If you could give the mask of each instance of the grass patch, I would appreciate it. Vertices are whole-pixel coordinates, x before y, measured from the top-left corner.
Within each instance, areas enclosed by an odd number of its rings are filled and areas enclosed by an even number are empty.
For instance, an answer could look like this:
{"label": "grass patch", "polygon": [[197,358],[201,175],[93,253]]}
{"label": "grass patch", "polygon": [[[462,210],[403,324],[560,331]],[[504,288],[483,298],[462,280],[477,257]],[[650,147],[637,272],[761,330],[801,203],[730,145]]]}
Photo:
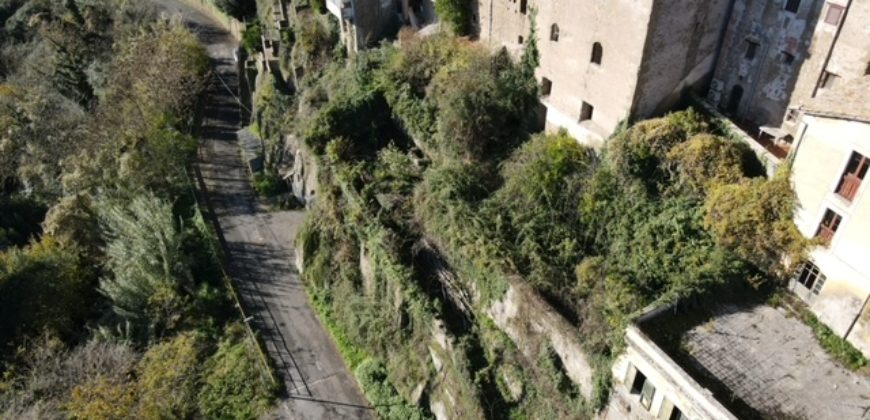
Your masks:
{"label": "grass patch", "polygon": [[278,174],[263,172],[259,172],[254,175],[253,180],[254,187],[258,194],[264,197],[274,197],[288,191],[287,184],[282,180]]}

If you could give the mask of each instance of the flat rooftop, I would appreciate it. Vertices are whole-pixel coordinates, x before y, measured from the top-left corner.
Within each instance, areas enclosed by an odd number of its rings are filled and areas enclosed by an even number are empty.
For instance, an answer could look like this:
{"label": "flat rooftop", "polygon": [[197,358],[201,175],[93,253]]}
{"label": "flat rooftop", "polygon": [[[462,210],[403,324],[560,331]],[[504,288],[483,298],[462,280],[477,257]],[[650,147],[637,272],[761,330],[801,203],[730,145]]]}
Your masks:
{"label": "flat rooftop", "polygon": [[817,342],[811,329],[785,309],[756,303],[706,305],[690,310],[669,310],[642,322],[639,327],[694,379],[712,391],[716,399],[739,418],[812,419],[870,419],[870,378],[845,368],[832,359]]}

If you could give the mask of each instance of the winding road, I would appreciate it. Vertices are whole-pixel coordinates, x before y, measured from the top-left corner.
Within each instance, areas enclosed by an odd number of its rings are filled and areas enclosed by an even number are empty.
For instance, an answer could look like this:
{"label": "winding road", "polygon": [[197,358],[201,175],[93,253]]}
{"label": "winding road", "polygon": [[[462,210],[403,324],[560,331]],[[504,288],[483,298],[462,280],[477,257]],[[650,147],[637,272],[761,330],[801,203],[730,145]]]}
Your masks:
{"label": "winding road", "polygon": [[329,334],[319,320],[311,305],[301,280],[292,263],[294,256],[293,242],[305,213],[296,211],[268,212],[259,206],[242,160],[236,132],[241,126],[240,105],[236,96],[239,80],[234,54],[239,42],[207,13],[183,1],[153,0],[168,15],[180,15],[187,26],[195,32],[208,49],[216,76],[207,93],[197,167],[206,187],[208,207],[212,215],[216,217],[220,239],[225,249],[229,272],[239,291],[252,326],[259,333],[286,388],[273,415],[278,418],[303,419],[368,419],[376,417],[359,389],[355,379],[346,366]]}

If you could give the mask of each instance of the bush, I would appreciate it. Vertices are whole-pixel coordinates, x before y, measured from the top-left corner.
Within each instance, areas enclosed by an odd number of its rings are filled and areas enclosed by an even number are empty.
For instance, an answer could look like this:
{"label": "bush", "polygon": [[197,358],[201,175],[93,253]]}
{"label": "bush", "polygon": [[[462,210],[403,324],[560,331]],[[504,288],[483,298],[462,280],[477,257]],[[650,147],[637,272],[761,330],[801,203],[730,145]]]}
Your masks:
{"label": "bush", "polygon": [[261,22],[258,20],[253,20],[246,25],[246,26],[242,36],[244,46],[249,55],[253,55],[257,52],[262,51],[262,42],[263,28]]}
{"label": "bush", "polygon": [[245,337],[244,327],[238,324],[232,324],[225,330],[225,338],[221,340],[216,352],[205,361],[201,388],[197,398],[200,414],[208,418],[223,419],[257,419],[268,411],[275,393],[275,389],[269,378],[264,375],[264,367],[260,361],[253,343]]}
{"label": "bush", "polygon": [[283,193],[287,192],[288,188],[287,183],[277,174],[269,172],[259,172],[254,175],[254,188],[262,197],[273,197]]}
{"label": "bush", "polygon": [[793,263],[801,260],[810,243],[798,230],[793,221],[794,213],[797,203],[790,181],[790,169],[784,168],[772,179],[756,179],[746,180],[738,184],[723,185],[715,188],[711,191],[704,206],[705,215],[704,225],[715,237],[718,243],[767,272],[784,276],[791,271],[783,262],[788,261]]}
{"label": "bush", "polygon": [[80,262],[75,250],[63,248],[50,237],[43,237],[41,241],[34,243],[23,249],[13,249],[0,253],[0,344],[4,349],[16,346],[19,339],[26,335],[36,335],[44,331],[50,331],[67,337],[77,330],[95,298],[92,292],[92,275],[78,266]]}
{"label": "bush", "polygon": [[469,34],[471,23],[471,3],[467,0],[435,0],[435,6],[436,12],[442,21],[446,22],[453,33],[460,36]]}
{"label": "bush", "polygon": [[387,420],[421,420],[426,418],[420,408],[409,404],[403,399],[389,382],[386,368],[383,363],[374,359],[366,359],[355,370],[355,375],[366,395],[378,413],[378,417]]}
{"label": "bush", "polygon": [[197,336],[192,333],[183,333],[165,342],[150,347],[139,362],[137,370],[138,376],[138,400],[137,415],[146,418],[192,418],[196,408],[196,393],[199,362],[198,358],[201,345]]}
{"label": "bush", "polygon": [[256,11],[256,0],[214,0],[216,6],[226,14],[239,20],[244,20],[245,17],[253,16]]}

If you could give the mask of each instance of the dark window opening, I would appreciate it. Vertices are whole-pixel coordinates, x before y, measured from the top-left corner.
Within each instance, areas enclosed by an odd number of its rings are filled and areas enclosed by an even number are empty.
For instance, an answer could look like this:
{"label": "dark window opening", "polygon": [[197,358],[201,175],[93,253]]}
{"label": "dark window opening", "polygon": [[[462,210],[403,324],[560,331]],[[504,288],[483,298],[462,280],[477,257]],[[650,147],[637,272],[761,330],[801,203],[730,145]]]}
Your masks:
{"label": "dark window opening", "polygon": [[787,65],[791,65],[794,62],[795,56],[789,52],[783,51],[782,54],[782,62]]}
{"label": "dark window opening", "polygon": [[582,104],[580,117],[579,120],[581,122],[591,120],[593,116],[594,108],[592,105],[584,101]]}
{"label": "dark window opening", "polygon": [[592,47],[591,62],[598,65],[601,65],[603,56],[603,47],[599,42],[595,42]]}
{"label": "dark window opening", "polygon": [[686,418],[683,414],[680,409],[675,406],[674,406],[669,417],[668,416],[668,420],[685,420]]}
{"label": "dark window opening", "polygon": [[546,96],[550,95],[552,87],[552,81],[545,77],[542,79],[541,92],[542,96]]}
{"label": "dark window opening", "polygon": [[519,44],[523,44],[524,42],[524,37],[520,35],[519,37],[518,35],[518,42]]}
{"label": "dark window opening", "polygon": [[870,159],[854,151],[849,160],[836,189],[837,194],[849,201],[853,201],[870,166]]}
{"label": "dark window opening", "polygon": [[797,13],[798,10],[800,5],[800,0],[787,0],[784,10],[789,12],[796,13]]}
{"label": "dark window opening", "polygon": [[526,14],[527,12],[527,0],[520,0],[520,11],[522,14]]}
{"label": "dark window opening", "polygon": [[646,381],[646,377],[641,371],[637,370],[636,374],[631,386],[630,391],[631,394],[640,394],[644,385]]}
{"label": "dark window opening", "polygon": [[551,41],[558,41],[560,33],[559,32],[559,26],[555,23],[551,25],[550,38]]}
{"label": "dark window opening", "polygon": [[865,75],[870,75],[870,62],[868,62],[868,64],[865,70]]}
{"label": "dark window opening", "polygon": [[820,271],[819,267],[807,260],[798,271],[795,277],[795,281],[796,281],[812,291],[814,294],[818,294],[822,288],[827,277]]}
{"label": "dark window opening", "polygon": [[842,220],[841,216],[835,212],[827,208],[817,231],[816,236],[826,243],[830,244]]}
{"label": "dark window opening", "polygon": [[834,4],[828,2],[828,8],[825,19],[825,23],[833,25],[838,25],[844,11],[844,7]]}
{"label": "dark window opening", "polygon": [[742,99],[743,93],[743,88],[739,85],[735,85],[732,89],[729,98],[728,104],[726,108],[726,112],[732,114],[736,114],[739,108]]}
{"label": "dark window opening", "polygon": [[758,43],[754,41],[747,40],[747,46],[745,54],[745,59],[750,60],[754,60],[755,56],[756,56],[758,47],[759,47],[759,43]]}

